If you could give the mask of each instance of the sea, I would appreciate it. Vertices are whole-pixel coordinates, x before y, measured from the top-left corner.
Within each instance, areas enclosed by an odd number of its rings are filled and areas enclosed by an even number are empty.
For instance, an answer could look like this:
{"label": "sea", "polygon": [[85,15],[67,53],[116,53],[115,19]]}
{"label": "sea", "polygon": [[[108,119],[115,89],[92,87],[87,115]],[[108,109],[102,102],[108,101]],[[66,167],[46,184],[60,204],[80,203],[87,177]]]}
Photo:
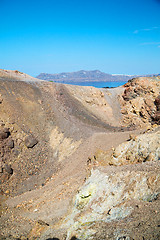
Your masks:
{"label": "sea", "polygon": [[105,81],[97,82],[66,82],[65,81],[61,82],[61,83],[73,85],[84,86],[92,86],[98,88],[113,88],[118,87],[123,85],[128,81],[114,81],[110,82],[112,81],[104,82]]}

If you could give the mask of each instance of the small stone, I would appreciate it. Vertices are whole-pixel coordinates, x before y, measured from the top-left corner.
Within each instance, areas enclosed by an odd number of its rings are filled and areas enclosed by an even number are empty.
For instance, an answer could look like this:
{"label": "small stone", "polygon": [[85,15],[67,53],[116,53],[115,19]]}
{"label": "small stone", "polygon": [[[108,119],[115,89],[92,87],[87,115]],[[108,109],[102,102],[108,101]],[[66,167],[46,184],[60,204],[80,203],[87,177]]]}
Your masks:
{"label": "small stone", "polygon": [[41,225],[45,225],[49,226],[49,224],[41,220],[38,220],[37,223]]}
{"label": "small stone", "polygon": [[16,149],[13,149],[13,152],[15,156],[18,156],[20,154],[20,150]]}
{"label": "small stone", "polygon": [[136,136],[134,134],[130,134],[129,136],[130,140],[136,141],[134,140],[136,140]]}
{"label": "small stone", "polygon": [[160,121],[160,111],[157,111],[153,117],[153,120],[157,122],[158,124]]}
{"label": "small stone", "polygon": [[2,128],[4,129],[0,129],[0,140],[5,139],[9,137],[10,133],[8,128]]}
{"label": "small stone", "polygon": [[8,121],[9,124],[15,124],[15,121],[9,118]]}
{"label": "small stone", "polygon": [[14,148],[14,141],[11,139],[9,139],[8,143],[7,141],[7,146],[10,148]]}
{"label": "small stone", "polygon": [[19,146],[22,142],[22,140],[21,139],[17,139],[17,143]]}
{"label": "small stone", "polygon": [[5,125],[3,121],[0,121],[0,126],[4,127]]}
{"label": "small stone", "polygon": [[13,170],[10,165],[6,164],[5,164],[4,168],[7,173],[9,174],[13,174]]}
{"label": "small stone", "polygon": [[10,176],[8,173],[3,173],[1,179],[1,183],[3,183],[8,180],[9,180]]}
{"label": "small stone", "polygon": [[7,190],[6,189],[5,194],[9,194],[10,192],[11,191]]}
{"label": "small stone", "polygon": [[34,136],[30,135],[28,135],[25,139],[25,145],[29,148],[31,148],[35,146],[38,142],[38,141]]}
{"label": "small stone", "polygon": [[14,131],[14,127],[12,127],[14,126],[10,127],[10,132],[13,132]]}

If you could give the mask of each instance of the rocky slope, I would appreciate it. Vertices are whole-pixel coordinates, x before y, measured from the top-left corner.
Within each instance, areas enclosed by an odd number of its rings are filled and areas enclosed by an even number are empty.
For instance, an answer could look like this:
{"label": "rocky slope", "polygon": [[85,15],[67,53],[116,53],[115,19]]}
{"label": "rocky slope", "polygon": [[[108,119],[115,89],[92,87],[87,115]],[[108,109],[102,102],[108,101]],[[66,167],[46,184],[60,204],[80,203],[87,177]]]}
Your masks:
{"label": "rocky slope", "polygon": [[[160,139],[158,127],[159,121],[159,77],[153,78],[133,79],[124,86],[114,89],[98,89],[91,87],[82,87],[52,83],[38,80],[17,71],[0,70],[0,164],[1,202],[0,208],[1,218],[1,232],[0,239],[61,239],[159,239],[159,221],[158,217],[159,205],[159,193],[160,189],[159,182],[159,145]],[[140,113],[145,111],[145,115]],[[137,104],[135,108],[135,99]],[[139,109],[134,112],[133,109]]]}
{"label": "rocky slope", "polygon": [[17,70],[8,70],[0,69],[0,78],[1,80],[5,79],[17,81],[40,81],[36,79],[37,78],[32,77],[29,75],[24,73]]}
{"label": "rocky slope", "polygon": [[[159,239],[159,215],[158,217],[159,209],[158,204],[159,200],[160,188],[159,180],[160,182],[159,168],[155,168],[156,164],[151,165],[141,166],[135,166],[134,168],[126,167],[120,167],[116,170],[114,167],[92,170],[91,175],[74,199],[72,212],[67,217],[64,224],[68,227],[67,238],[65,239],[71,239],[71,237],[75,236],[79,239],[135,239]],[[150,223],[149,215],[151,214],[146,208],[147,206],[151,209],[152,215],[152,220],[154,217],[154,223]],[[116,225],[115,229],[111,231],[111,226],[109,223]],[[125,222],[125,227],[122,229],[120,225]],[[139,215],[139,219],[136,220],[135,213]]]}

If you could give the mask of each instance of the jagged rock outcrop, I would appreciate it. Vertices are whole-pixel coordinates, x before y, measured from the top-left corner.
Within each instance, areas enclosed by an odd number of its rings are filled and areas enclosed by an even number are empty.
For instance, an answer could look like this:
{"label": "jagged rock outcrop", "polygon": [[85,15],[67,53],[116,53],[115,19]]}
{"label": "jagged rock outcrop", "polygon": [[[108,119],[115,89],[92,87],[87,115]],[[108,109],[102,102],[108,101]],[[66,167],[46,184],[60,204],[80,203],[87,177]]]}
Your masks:
{"label": "jagged rock outcrop", "polygon": [[99,150],[95,153],[94,158],[93,156],[90,160],[90,164],[95,165],[95,164],[120,166],[123,165],[140,163],[142,162],[160,160],[160,132],[155,132],[157,133],[148,133],[137,136],[131,135],[129,140],[128,141],[121,144],[115,149],[106,152]]}
{"label": "jagged rock outcrop", "polygon": [[153,117],[153,119],[159,126],[160,122],[160,95],[155,99],[155,103],[157,110]]}
{"label": "jagged rock outcrop", "polygon": [[157,108],[160,90],[160,77],[158,76],[156,77],[149,78],[143,77],[137,78],[127,81],[129,82],[124,85],[124,93],[122,94],[122,98],[120,98],[121,106],[121,112],[123,116],[123,124],[129,126],[137,127],[142,128],[148,127],[148,129],[152,125],[159,122],[159,111]]}
{"label": "jagged rock outcrop", "polygon": [[[82,240],[89,239],[124,239],[142,239],[157,239],[160,237],[158,228],[159,224],[157,214],[159,210],[157,208],[160,198],[160,170],[157,164],[160,157],[160,133],[153,133],[149,134],[144,134],[139,136],[135,139],[122,144],[114,150],[112,158],[108,164],[116,166],[96,168],[91,170],[91,175],[87,180],[73,200],[73,206],[70,213],[65,219],[64,224],[68,229],[67,240],[71,239],[72,236],[76,236],[77,238]],[[153,230],[148,231],[149,217],[150,214],[147,208],[148,205],[152,205],[156,222]],[[136,229],[127,228],[129,225],[128,221],[134,225],[137,220],[137,228],[139,228],[141,222],[145,221],[146,226],[138,234]],[[151,154],[153,154],[153,164],[142,163]],[[137,215],[137,209],[139,209],[140,218],[136,219],[133,215]],[[115,229],[111,231],[111,223],[118,226]],[[125,229],[121,229],[120,225],[122,225],[125,221]],[[129,163],[141,162],[134,166]],[[126,159],[129,155],[133,160]],[[102,155],[101,158],[106,156]],[[121,166],[123,164],[129,164]]]}
{"label": "jagged rock outcrop", "polygon": [[14,147],[14,142],[12,138],[11,134],[9,130],[9,128],[6,128],[1,126],[0,131],[0,184],[4,183],[5,182],[10,178],[13,173],[13,170],[11,166],[12,150]]}
{"label": "jagged rock outcrop", "polygon": [[[134,211],[138,207],[135,205],[142,205],[148,202],[152,202],[157,201],[158,197],[160,193],[159,191],[160,185],[158,182],[160,180],[160,176],[153,169],[149,172],[145,171],[137,171],[126,169],[120,168],[118,172],[116,172],[112,169],[109,173],[97,170],[93,170],[90,177],[86,182],[79,192],[76,196],[73,204],[74,204],[71,214],[66,218],[68,229],[68,235],[67,240],[74,236],[81,240],[88,239],[118,239],[116,238],[111,238],[107,237],[108,233],[108,227],[107,223],[115,224],[116,221],[120,221],[129,218]],[[106,231],[103,237],[101,236],[100,231],[96,225],[100,224],[102,222],[106,223]],[[133,239],[137,239],[135,230],[128,229],[127,236]],[[99,238],[94,237],[96,233],[99,233]],[[146,236],[145,230],[140,236]],[[151,235],[151,239],[159,239],[155,238]],[[117,227],[114,232],[118,231]],[[157,229],[157,235],[158,233],[158,227]],[[142,221],[144,215],[141,220]],[[158,220],[157,223],[158,226]]]}

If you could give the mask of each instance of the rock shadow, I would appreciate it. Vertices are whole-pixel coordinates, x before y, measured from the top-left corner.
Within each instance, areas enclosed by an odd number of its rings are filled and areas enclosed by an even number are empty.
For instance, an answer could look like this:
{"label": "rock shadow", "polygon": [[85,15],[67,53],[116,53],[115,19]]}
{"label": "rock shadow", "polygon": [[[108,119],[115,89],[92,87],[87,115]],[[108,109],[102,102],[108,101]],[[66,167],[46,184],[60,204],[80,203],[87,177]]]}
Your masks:
{"label": "rock shadow", "polygon": [[[45,239],[48,240],[61,240],[58,238],[47,238],[49,239]],[[80,240],[74,236],[69,240]]]}
{"label": "rock shadow", "polygon": [[48,240],[61,240],[58,238],[47,238],[49,239],[45,239]]}

